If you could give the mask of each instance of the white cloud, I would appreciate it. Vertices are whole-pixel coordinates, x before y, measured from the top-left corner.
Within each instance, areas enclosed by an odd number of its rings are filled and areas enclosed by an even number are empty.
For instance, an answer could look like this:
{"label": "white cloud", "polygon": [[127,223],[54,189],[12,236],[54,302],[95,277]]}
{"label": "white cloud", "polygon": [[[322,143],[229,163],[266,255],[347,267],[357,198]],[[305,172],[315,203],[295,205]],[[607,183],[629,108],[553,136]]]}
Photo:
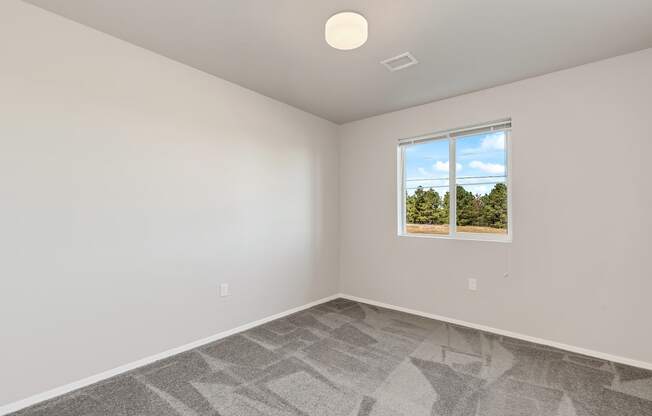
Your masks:
{"label": "white cloud", "polygon": [[481,150],[505,150],[505,137],[503,133],[495,134],[486,136],[482,141],[481,146]]}
{"label": "white cloud", "polygon": [[[445,172],[449,172],[449,161],[441,162],[443,161],[437,161],[433,166],[434,169],[438,171]],[[458,171],[462,170],[462,166],[460,163],[456,163],[457,172]]]}
{"label": "white cloud", "polygon": [[430,175],[427,171],[427,170],[421,167],[420,167],[416,170],[418,170],[419,174],[426,178],[430,176]]}
{"label": "white cloud", "polygon": [[505,166],[501,164],[489,163],[485,163],[480,161],[474,160],[469,163],[470,168],[478,169],[486,173],[493,174],[505,174]]}

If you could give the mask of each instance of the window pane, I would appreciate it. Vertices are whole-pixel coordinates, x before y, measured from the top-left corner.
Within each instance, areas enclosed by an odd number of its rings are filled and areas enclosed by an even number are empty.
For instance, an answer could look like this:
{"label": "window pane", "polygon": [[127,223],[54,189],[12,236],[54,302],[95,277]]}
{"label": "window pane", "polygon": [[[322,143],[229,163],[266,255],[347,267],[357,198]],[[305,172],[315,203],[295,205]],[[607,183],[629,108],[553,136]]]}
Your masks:
{"label": "window pane", "polygon": [[449,235],[449,211],[448,207],[449,195],[449,139],[441,139],[407,146],[404,151],[404,166],[405,216],[404,221],[406,233]]}
{"label": "window pane", "polygon": [[457,233],[468,233],[507,234],[508,200],[506,175],[507,163],[506,142],[508,133],[504,131],[461,137],[456,140],[456,158],[457,162],[456,179],[456,192],[457,196],[456,213]]}

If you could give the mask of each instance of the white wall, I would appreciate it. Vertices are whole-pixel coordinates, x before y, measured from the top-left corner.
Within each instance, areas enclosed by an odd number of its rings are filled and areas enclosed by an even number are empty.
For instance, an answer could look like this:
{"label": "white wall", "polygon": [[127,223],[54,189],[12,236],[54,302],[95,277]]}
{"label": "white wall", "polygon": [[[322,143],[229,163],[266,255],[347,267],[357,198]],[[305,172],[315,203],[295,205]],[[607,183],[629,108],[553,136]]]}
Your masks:
{"label": "white wall", "polygon": [[[650,329],[652,281],[652,192],[652,49],[345,125],[341,129],[341,229],[341,288],[344,293],[629,358],[652,363],[652,333]],[[398,139],[508,117],[513,118],[513,199],[514,239],[511,244],[402,237],[396,236],[396,145]],[[468,277],[478,277],[479,292],[471,292],[466,289]]]}
{"label": "white wall", "polygon": [[[338,162],[337,127],[331,123],[15,0],[0,1],[0,405],[5,404],[335,293],[338,285]],[[218,298],[219,282],[231,283],[232,296]]]}
{"label": "white wall", "polygon": [[[345,293],[652,363],[651,301],[652,196],[650,192],[652,141],[652,49],[625,56],[341,126],[339,168],[336,125],[15,0],[4,0],[0,7],[0,405],[5,404],[335,293],[339,287]],[[396,139],[501,118],[513,117],[514,240],[511,244],[396,237]],[[233,295],[227,298],[216,297],[219,282],[231,283]],[[479,278],[479,292],[466,291],[466,278]]]}

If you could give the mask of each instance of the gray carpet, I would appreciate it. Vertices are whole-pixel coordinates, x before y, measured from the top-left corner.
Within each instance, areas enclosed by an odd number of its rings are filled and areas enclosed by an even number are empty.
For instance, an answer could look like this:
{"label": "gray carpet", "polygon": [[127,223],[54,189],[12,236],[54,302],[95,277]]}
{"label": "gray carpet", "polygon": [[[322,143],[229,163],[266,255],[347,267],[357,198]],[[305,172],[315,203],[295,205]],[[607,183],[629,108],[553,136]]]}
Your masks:
{"label": "gray carpet", "polygon": [[348,416],[638,416],[652,415],[652,372],[608,362],[555,349],[346,300],[338,299],[150,365],[17,413],[22,416],[188,415],[261,416],[319,415]]}

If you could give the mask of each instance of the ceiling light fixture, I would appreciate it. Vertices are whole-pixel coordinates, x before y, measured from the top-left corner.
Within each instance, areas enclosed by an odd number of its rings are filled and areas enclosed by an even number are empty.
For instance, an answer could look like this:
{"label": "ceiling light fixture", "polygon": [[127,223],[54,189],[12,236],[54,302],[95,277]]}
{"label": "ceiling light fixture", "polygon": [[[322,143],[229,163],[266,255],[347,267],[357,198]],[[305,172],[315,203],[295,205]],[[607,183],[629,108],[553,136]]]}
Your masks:
{"label": "ceiling light fixture", "polygon": [[368,35],[368,23],[363,15],[353,12],[340,12],[330,17],[325,24],[325,38],[327,43],[332,47],[339,50],[350,50],[355,49],[361,46],[367,41]]}

